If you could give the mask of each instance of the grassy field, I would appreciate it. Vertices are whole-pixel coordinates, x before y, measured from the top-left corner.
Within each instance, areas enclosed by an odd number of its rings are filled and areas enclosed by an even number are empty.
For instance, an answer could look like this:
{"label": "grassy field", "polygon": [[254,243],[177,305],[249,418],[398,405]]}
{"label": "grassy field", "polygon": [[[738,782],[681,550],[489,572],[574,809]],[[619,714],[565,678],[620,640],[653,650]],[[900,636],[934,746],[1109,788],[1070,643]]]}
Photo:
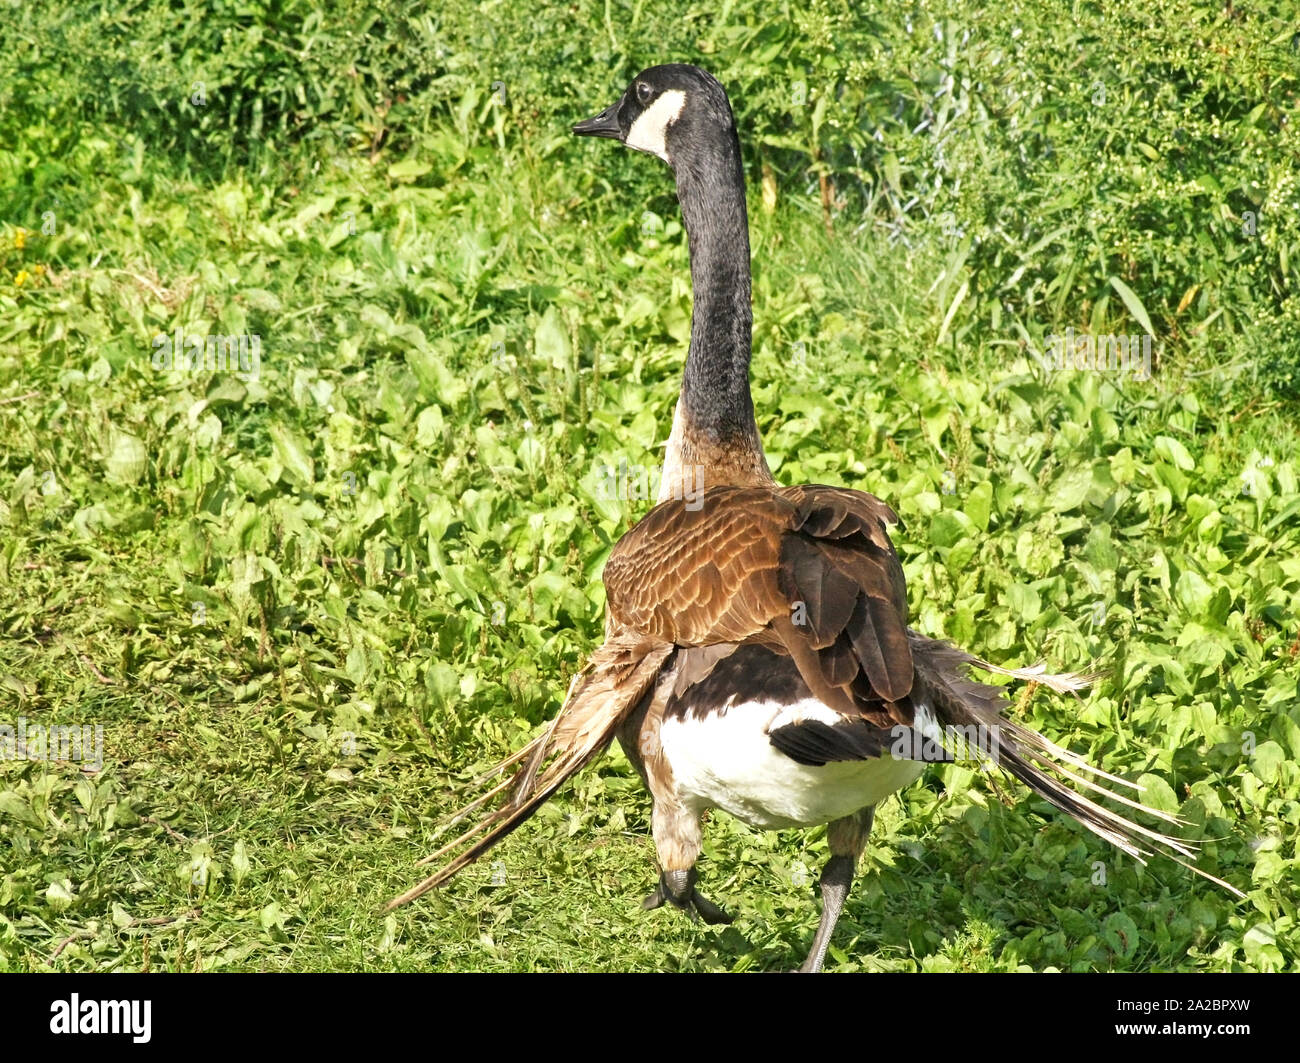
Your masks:
{"label": "grassy field", "polygon": [[[1015,717],[1147,790],[1147,801],[1183,816],[1205,867],[1247,893],[1241,901],[1166,860],[1139,867],[1014,785],[944,765],[884,804],[827,966],[839,970],[1300,970],[1300,277],[1300,42],[1293,3],[934,4],[709,6],[578,0],[515,19],[496,6],[451,2],[443,14],[409,14],[397,3],[0,5],[0,728],[99,727],[102,760],[0,759],[0,970],[780,970],[798,964],[813,934],[825,831],[760,833],[720,815],[707,827],[701,889],[738,916],[724,929],[637,907],[654,880],[648,796],[616,750],[449,888],[385,917],[467,782],[548,720],[603,628],[602,564],[612,543],[650,507],[640,488],[661,459],[689,329],[687,254],[669,172],[653,160],[567,134],[654,61],[698,61],[731,89],[745,143],[755,278],[754,404],[777,479],[864,488],[896,507],[914,626],[1001,663],[1110,670],[1081,701],[1038,692],[1016,701]],[[1048,353],[1068,328],[1075,336],[1150,335],[1151,368],[1056,367]],[[162,356],[186,338],[244,337],[245,366],[188,368]],[[627,463],[629,487],[609,496],[607,471]]]}

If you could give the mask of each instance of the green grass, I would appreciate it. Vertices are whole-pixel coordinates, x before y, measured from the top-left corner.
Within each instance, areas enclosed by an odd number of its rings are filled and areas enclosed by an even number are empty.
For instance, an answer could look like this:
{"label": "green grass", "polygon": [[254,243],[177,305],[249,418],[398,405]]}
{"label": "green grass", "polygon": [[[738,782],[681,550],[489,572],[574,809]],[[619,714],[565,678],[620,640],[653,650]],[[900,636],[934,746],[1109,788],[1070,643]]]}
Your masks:
{"label": "green grass", "polygon": [[[448,55],[401,87],[379,137],[373,100],[326,63],[296,118],[291,94],[215,89],[223,121],[129,107],[125,87],[166,89],[165,67],[68,69],[119,86],[72,107],[57,79],[29,83],[0,126],[0,479],[0,722],[102,724],[104,766],[0,761],[0,970],[767,970],[794,967],[811,941],[825,831],[757,833],[719,814],[707,829],[701,888],[738,917],[723,930],[637,907],[654,880],[648,799],[622,755],[612,752],[485,860],[442,891],[386,917],[467,781],[549,718],[603,627],[599,571],[611,544],[648,506],[599,497],[601,464],[657,464],[676,393],[690,310],[686,252],[668,172],[653,160],[567,136],[567,122],[602,108],[644,61],[699,60],[732,80],[748,149],[755,276],[754,402],[777,479],[868,489],[897,508],[914,625],[1000,662],[1111,669],[1082,701],[1036,693],[1015,716],[1113,772],[1148,784],[1147,799],[1186,818],[1205,867],[1248,893],[1242,902],[1165,860],[1140,868],[1015,786],[941,766],[883,806],[829,963],[838,970],[1297,970],[1300,812],[1300,401],[1294,396],[1296,187],[1285,178],[1298,116],[1267,10],[1238,25],[1207,8],[1163,39],[1089,40],[1093,70],[1110,57],[1119,98],[1185,62],[1195,31],[1263,42],[1249,63],[1180,83],[1173,101],[1099,118],[1087,77],[1062,74],[1052,57],[1103,18],[1084,6],[1073,25],[954,2],[907,33],[883,13],[875,30],[828,5],[789,23],[740,3],[719,24],[613,5],[604,38],[545,35],[566,13],[544,8],[533,31],[455,4],[434,29]],[[1022,145],[1004,113],[954,106],[948,200],[882,100],[901,93],[920,115],[952,97],[974,106],[1000,47],[1061,124],[1054,161],[1016,168]],[[1258,181],[1267,241],[1236,243],[1246,199],[1217,202],[1140,170],[1139,123],[1173,130],[1192,98],[1204,111],[1187,150],[1235,189]],[[1043,370],[1034,353],[1052,332],[1142,332],[1117,277],[1152,323],[1159,354],[1153,379]],[[260,376],[154,370],[152,339],[179,326],[191,335],[260,335]],[[863,109],[793,119],[782,109],[794,55],[815,97],[841,76]],[[972,88],[936,98],[948,24],[976,26]],[[253,52],[205,50],[200,36],[177,62],[240,62],[268,84],[284,70]],[[356,77],[396,63],[413,22],[379,35]],[[858,25],[864,69],[828,72],[835,40]],[[172,22],[144,3],[128,14],[165,43]],[[479,69],[512,70],[508,104],[497,104]],[[262,99],[268,147],[245,135],[253,98]],[[753,41],[785,40],[764,80]],[[866,116],[879,114],[889,152],[873,157]],[[835,188],[828,231],[816,175],[820,166]],[[1109,124],[1124,134],[1104,143],[1071,133]],[[588,26],[606,27],[604,4],[581,4]],[[774,174],[771,210],[760,195],[763,164]],[[360,25],[341,3],[336,33]]]}

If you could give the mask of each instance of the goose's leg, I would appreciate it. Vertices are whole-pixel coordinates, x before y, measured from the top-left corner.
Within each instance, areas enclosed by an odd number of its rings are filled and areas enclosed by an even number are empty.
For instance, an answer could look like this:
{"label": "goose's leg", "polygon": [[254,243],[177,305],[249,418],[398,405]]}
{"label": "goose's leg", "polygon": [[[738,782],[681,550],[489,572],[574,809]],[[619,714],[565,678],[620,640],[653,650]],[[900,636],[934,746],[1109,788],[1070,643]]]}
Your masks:
{"label": "goose's leg", "polygon": [[687,912],[693,920],[700,919],[709,924],[723,924],[733,922],[733,917],[703,896],[694,887],[697,877],[696,869],[692,868],[687,870],[661,871],[659,882],[654,892],[645,898],[641,907],[646,910],[653,910],[667,901]]}
{"label": "goose's leg", "polygon": [[685,808],[673,798],[656,797],[654,804],[652,823],[661,872],[656,890],[644,900],[642,907],[648,911],[668,902],[685,911],[694,919],[702,919],[708,924],[729,923],[733,919],[725,911],[702,896],[695,887],[697,872],[694,865],[698,857],[702,841],[700,814]]}
{"label": "goose's leg", "polygon": [[821,970],[832,935],[851,885],[858,859],[865,846],[873,822],[874,806],[870,806],[854,814],[832,822],[828,830],[828,842],[832,855],[821,876],[822,911],[818,929],[808,957],[800,969],[801,973],[815,973]]}

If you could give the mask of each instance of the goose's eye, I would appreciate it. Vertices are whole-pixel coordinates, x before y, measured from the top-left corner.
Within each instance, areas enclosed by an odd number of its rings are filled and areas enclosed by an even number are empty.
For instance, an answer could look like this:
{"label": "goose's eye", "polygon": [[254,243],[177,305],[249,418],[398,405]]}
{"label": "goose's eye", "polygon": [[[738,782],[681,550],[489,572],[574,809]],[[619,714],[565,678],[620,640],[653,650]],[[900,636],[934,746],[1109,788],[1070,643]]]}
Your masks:
{"label": "goose's eye", "polygon": [[637,83],[636,90],[638,101],[643,105],[647,104],[653,95],[653,89],[646,83]]}

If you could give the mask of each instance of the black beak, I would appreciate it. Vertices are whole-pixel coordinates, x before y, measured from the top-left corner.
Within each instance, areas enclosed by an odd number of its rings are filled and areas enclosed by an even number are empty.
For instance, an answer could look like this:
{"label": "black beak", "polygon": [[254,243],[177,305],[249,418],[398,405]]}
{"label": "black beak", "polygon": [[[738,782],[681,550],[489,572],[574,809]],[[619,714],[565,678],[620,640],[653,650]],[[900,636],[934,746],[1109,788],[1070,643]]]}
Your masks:
{"label": "black beak", "polygon": [[622,132],[618,122],[617,114],[620,102],[613,104],[595,116],[575,124],[572,128],[573,133],[578,135],[604,137],[614,139],[622,139]]}

